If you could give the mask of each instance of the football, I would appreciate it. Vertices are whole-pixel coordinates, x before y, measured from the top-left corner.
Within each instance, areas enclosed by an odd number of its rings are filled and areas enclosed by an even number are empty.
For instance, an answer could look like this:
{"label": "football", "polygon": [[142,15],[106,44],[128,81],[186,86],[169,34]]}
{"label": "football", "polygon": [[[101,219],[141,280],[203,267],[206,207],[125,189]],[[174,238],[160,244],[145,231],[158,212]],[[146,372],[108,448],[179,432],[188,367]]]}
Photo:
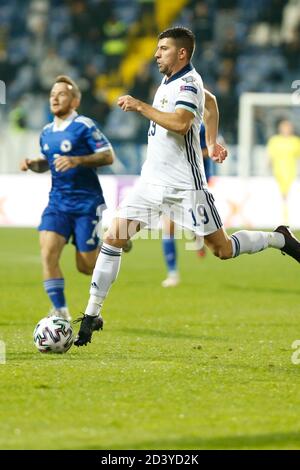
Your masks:
{"label": "football", "polygon": [[35,328],[33,336],[34,342],[35,345],[40,352],[47,353],[64,353],[69,350],[73,343],[73,330],[70,322],[66,320],[56,316],[52,316],[41,319]]}

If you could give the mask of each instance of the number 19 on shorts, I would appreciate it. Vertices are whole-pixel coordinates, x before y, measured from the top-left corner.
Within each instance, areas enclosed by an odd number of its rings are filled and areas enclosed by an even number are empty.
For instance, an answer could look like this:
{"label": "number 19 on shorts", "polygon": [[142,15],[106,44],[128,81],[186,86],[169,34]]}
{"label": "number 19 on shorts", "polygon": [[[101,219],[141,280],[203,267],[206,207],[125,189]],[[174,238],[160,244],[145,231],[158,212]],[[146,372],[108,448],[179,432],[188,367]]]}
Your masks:
{"label": "number 19 on shorts", "polygon": [[198,226],[201,224],[207,224],[209,221],[209,219],[205,208],[204,205],[200,204],[196,206],[196,215],[193,209],[189,209],[189,211],[191,214],[193,221],[193,223],[194,227]]}

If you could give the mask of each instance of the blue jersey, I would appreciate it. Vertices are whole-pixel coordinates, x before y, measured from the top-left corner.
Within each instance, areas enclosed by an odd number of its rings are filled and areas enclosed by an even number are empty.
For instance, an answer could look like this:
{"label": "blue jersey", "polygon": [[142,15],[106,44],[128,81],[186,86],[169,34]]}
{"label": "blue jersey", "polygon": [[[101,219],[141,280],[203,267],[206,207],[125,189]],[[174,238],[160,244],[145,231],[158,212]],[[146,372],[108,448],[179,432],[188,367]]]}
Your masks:
{"label": "blue jersey", "polygon": [[104,203],[104,198],[97,174],[96,169],[82,166],[78,166],[63,172],[56,171],[54,162],[56,157],[63,156],[84,156],[103,151],[111,148],[111,144],[107,139],[100,131],[92,120],[86,117],[73,112],[71,116],[62,124],[60,128],[56,128],[55,121],[45,126],[40,137],[40,145],[43,156],[47,159],[52,175],[52,186],[49,197],[49,207],[56,209],[63,212],[74,213],[87,214],[96,207]]}
{"label": "blue jersey", "polygon": [[205,128],[204,124],[201,124],[200,129],[200,145],[202,150],[207,148],[205,136]]}
{"label": "blue jersey", "polygon": [[[209,156],[203,158],[205,175],[206,175],[207,182],[209,182],[209,180],[213,175],[213,162]],[[202,123],[200,129],[200,145],[202,150],[207,149],[207,147],[205,135],[205,127]]]}

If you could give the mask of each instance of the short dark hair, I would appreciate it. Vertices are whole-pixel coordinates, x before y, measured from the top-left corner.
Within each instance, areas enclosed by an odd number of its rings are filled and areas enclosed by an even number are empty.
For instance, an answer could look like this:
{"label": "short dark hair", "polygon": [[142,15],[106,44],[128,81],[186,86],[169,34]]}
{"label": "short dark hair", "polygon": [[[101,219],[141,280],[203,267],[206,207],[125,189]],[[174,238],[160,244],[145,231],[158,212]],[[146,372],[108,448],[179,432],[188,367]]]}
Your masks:
{"label": "short dark hair", "polygon": [[60,75],[56,77],[54,84],[59,83],[65,83],[69,86],[68,87],[72,93],[75,98],[81,99],[81,94],[80,90],[78,86],[69,76],[65,75]]}
{"label": "short dark hair", "polygon": [[159,40],[166,38],[172,38],[177,42],[178,47],[182,47],[186,49],[188,54],[188,57],[190,60],[193,55],[195,48],[195,36],[193,32],[187,28],[180,26],[170,28],[162,32],[158,37]]}

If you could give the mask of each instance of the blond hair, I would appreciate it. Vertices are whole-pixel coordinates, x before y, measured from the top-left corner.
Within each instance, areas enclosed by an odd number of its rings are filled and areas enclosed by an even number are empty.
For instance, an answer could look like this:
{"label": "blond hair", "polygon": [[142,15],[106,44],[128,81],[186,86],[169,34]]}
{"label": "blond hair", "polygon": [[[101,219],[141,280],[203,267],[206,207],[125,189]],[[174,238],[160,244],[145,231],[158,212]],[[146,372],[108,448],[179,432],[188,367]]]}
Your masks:
{"label": "blond hair", "polygon": [[81,92],[78,86],[69,76],[65,75],[58,75],[55,80],[54,85],[57,83],[66,83],[68,86],[68,88],[71,92],[75,98],[81,99]]}

